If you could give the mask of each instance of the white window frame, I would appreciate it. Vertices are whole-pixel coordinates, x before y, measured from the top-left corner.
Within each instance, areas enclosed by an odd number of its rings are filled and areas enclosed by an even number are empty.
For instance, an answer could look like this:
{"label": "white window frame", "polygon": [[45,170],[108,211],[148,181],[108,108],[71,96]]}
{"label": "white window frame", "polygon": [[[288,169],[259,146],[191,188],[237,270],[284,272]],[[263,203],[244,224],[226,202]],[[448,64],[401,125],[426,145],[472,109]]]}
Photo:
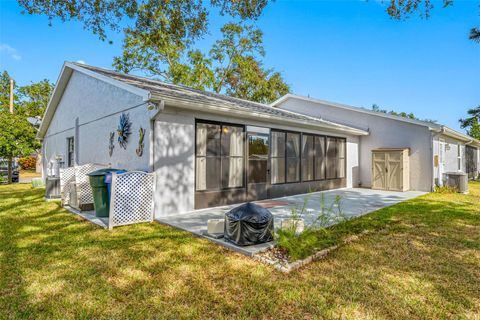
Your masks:
{"label": "white window frame", "polygon": [[459,172],[462,171],[462,159],[461,144],[459,143],[457,143],[457,169]]}

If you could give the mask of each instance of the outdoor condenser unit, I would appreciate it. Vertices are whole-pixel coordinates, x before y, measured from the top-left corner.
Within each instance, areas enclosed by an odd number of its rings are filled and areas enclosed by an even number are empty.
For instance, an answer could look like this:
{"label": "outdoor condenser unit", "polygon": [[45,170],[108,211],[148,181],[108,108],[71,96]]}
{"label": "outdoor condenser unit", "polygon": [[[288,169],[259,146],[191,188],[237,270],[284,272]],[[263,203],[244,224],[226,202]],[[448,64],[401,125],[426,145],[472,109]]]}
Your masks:
{"label": "outdoor condenser unit", "polygon": [[445,173],[445,185],[449,187],[452,187],[458,190],[458,192],[463,193],[468,193],[468,177],[466,173],[460,172],[449,172]]}
{"label": "outdoor condenser unit", "polygon": [[47,177],[46,180],[45,191],[45,195],[46,199],[57,199],[61,198],[60,185],[60,178],[56,177]]}

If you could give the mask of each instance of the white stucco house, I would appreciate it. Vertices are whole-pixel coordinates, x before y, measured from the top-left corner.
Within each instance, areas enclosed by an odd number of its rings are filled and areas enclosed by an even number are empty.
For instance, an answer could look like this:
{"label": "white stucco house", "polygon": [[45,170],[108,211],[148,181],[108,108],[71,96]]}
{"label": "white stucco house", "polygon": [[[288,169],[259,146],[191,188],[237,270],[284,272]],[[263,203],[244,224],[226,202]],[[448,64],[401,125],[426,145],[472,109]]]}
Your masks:
{"label": "white stucco house", "polygon": [[[63,66],[37,137],[42,141],[43,169],[45,176],[51,174],[55,167],[91,163],[107,164],[113,167],[156,172],[155,216],[159,217],[214,206],[305,193],[309,191],[361,186],[397,190],[431,191],[436,184],[442,184],[444,173],[452,171],[478,176],[480,142],[439,124],[408,119],[349,106],[289,94],[269,105],[247,101],[81,64],[66,62]],[[118,143],[120,134],[118,130],[120,117],[129,119],[131,133],[123,144]],[[143,132],[143,154],[140,146]]]}

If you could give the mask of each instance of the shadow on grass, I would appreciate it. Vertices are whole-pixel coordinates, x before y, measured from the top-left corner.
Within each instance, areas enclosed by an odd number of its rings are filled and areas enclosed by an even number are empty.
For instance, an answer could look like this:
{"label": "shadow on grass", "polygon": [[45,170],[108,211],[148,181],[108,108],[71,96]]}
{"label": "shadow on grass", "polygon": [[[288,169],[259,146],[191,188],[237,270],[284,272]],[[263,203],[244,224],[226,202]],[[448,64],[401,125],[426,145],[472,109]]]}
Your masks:
{"label": "shadow on grass", "polygon": [[41,190],[32,190],[25,186],[0,187],[0,309],[7,317],[16,318],[268,318],[340,317],[436,318],[474,315],[479,312],[480,222],[478,203],[479,187],[473,184],[472,195],[429,195],[380,210],[349,222],[347,228],[338,231],[337,238],[368,229],[375,231],[358,242],[341,248],[324,261],[317,262],[289,275],[280,274],[268,267],[184,232],[154,223],[121,227],[109,232],[91,224],[61,209],[57,203],[44,203]]}

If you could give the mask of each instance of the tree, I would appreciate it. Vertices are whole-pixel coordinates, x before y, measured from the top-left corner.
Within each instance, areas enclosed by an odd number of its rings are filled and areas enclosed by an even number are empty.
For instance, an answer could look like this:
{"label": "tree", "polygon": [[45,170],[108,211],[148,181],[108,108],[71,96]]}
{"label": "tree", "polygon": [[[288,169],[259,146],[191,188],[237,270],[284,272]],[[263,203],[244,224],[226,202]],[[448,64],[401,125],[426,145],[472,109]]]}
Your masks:
{"label": "tree", "polygon": [[460,124],[463,129],[467,129],[467,134],[472,137],[476,139],[480,139],[480,105],[476,107],[471,109],[467,110],[468,117],[464,119],[459,120]]}
{"label": "tree", "polygon": [[53,90],[54,86],[47,78],[42,81],[25,86],[20,87],[18,90],[19,99],[20,101],[18,107],[16,108],[17,112],[21,113],[26,117],[31,117],[41,119],[44,113],[49,101],[50,96]]}
{"label": "tree", "polygon": [[[107,39],[107,30],[120,31],[122,22],[126,20],[132,21],[135,25],[148,23],[148,19],[156,15],[163,15],[169,21],[173,21],[172,28],[168,30],[173,35],[183,31],[174,29],[176,24],[190,24],[199,30],[206,30],[209,12],[214,8],[219,10],[221,15],[228,15],[242,19],[255,19],[259,17],[269,0],[171,0],[167,1],[149,0],[105,0],[101,1],[95,0],[18,0],[19,5],[23,8],[22,13],[41,14],[48,16],[50,26],[54,18],[58,18],[62,21],[76,20],[84,24],[84,28],[94,33],[102,40]],[[167,31],[162,28],[162,32]]]}
{"label": "tree", "polygon": [[221,28],[222,38],[217,40],[207,55],[193,48],[194,41],[176,41],[179,37],[170,38],[158,31],[159,25],[163,25],[164,18],[163,13],[158,15],[152,15],[161,21],[150,20],[150,24],[141,26],[142,32],[138,33],[139,28],[126,30],[126,36],[123,47],[124,51],[122,56],[114,58],[114,68],[127,73],[136,70],[141,70],[167,81],[188,86],[202,90],[211,90],[217,93],[222,93],[241,98],[261,102],[270,102],[289,92],[289,88],[279,73],[269,69],[264,69],[260,59],[265,53],[263,46],[263,33],[258,29],[248,25],[243,25],[236,23],[228,23]]}
{"label": "tree", "polygon": [[0,158],[5,158],[8,162],[8,182],[11,183],[12,171],[12,162],[14,158],[21,156],[29,155],[39,149],[40,145],[35,136],[37,131],[34,126],[29,122],[29,118],[35,118],[40,119],[48,103],[49,98],[54,86],[46,79],[36,83],[18,88],[14,81],[14,111],[11,115],[9,107],[10,85],[10,76],[6,70],[0,75]]}
{"label": "tree", "polygon": [[[433,0],[382,0],[382,2],[387,2],[388,4],[386,11],[393,19],[399,20],[403,20],[416,13],[421,17],[427,19],[430,17],[430,14],[435,5]],[[480,28],[474,26],[470,32],[469,39],[474,41],[480,43]],[[441,4],[442,8],[450,7],[454,4],[454,0],[441,0],[436,2]]]}
{"label": "tree", "polygon": [[[9,110],[10,88],[10,82],[11,78],[9,74],[5,69],[0,76],[0,111],[3,110]],[[14,105],[18,104],[18,100],[17,87],[15,81],[14,83]]]}
{"label": "tree", "polygon": [[35,137],[36,132],[33,126],[21,115],[15,113],[11,114],[8,110],[0,110],[0,157],[8,160],[8,183],[12,183],[12,162],[13,158],[23,155],[28,155],[34,152],[35,149],[39,148],[39,144]]}
{"label": "tree", "polygon": [[[429,18],[431,10],[434,8],[434,1],[430,0],[382,0],[382,2],[387,2],[388,4],[386,12],[393,18],[397,20],[403,20],[416,13],[423,18]],[[445,8],[453,5],[454,1],[452,0],[441,0],[437,2]]]}
{"label": "tree", "polygon": [[480,28],[472,28],[470,32],[469,39],[476,42],[480,43]]}
{"label": "tree", "polygon": [[391,110],[392,111],[388,111],[379,107],[377,104],[373,104],[372,107],[372,109],[373,111],[387,114],[398,116],[410,119],[418,120],[428,122],[434,123],[438,121],[435,120],[429,119],[421,119],[415,116],[412,112],[408,113],[404,112],[398,112]]}

